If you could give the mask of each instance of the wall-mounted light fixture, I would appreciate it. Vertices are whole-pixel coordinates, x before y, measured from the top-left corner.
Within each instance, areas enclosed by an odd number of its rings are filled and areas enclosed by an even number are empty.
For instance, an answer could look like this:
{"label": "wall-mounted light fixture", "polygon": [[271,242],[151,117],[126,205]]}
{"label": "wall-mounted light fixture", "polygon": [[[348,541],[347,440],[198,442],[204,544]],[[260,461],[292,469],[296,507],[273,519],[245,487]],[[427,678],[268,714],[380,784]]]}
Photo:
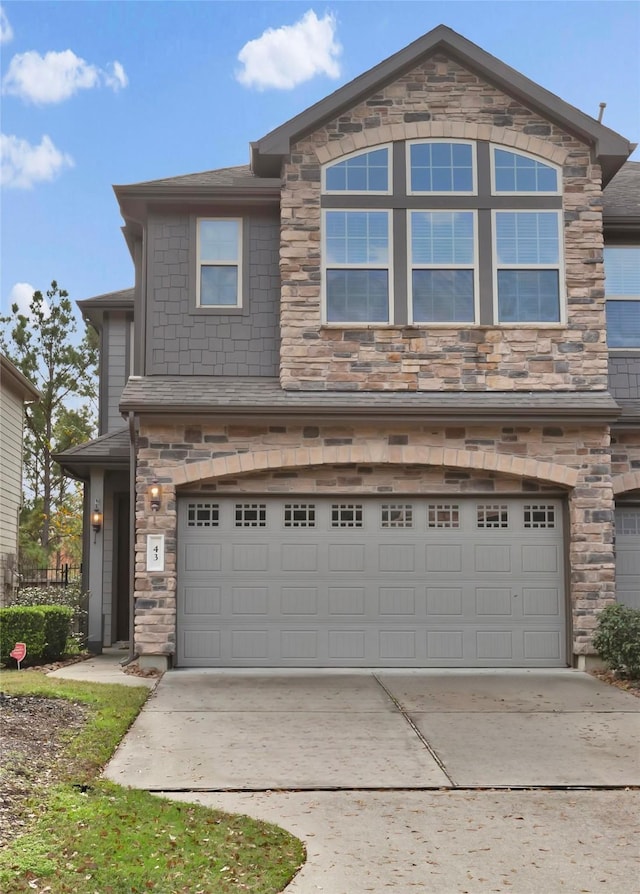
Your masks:
{"label": "wall-mounted light fixture", "polygon": [[153,512],[157,512],[161,505],[161,488],[156,478],[154,478],[148,489],[149,500],[150,502],[150,507]]}
{"label": "wall-mounted light fixture", "polygon": [[94,533],[94,544],[96,541],[97,533],[101,530],[103,522],[103,515],[99,507],[99,503],[96,498],[94,509],[91,514],[91,523]]}

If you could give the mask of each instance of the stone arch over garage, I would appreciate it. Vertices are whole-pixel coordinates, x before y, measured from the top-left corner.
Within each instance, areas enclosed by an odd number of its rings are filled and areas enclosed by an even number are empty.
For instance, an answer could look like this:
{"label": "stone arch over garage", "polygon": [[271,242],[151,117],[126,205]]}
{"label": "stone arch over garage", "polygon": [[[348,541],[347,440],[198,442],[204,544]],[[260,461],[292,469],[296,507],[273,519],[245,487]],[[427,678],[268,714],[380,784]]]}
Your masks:
{"label": "stone arch over garage", "polygon": [[566,466],[532,459],[486,452],[442,447],[421,447],[380,443],[362,445],[280,448],[252,451],[204,460],[184,466],[157,469],[156,474],[162,480],[171,481],[176,488],[207,479],[214,479],[279,469],[292,469],[323,465],[360,464],[423,465],[493,472],[519,478],[524,477],[568,488],[575,487],[579,472]]}
{"label": "stone arch over garage", "polygon": [[617,496],[630,491],[636,490],[640,490],[640,471],[630,471],[621,475],[615,476],[612,480],[614,496]]}

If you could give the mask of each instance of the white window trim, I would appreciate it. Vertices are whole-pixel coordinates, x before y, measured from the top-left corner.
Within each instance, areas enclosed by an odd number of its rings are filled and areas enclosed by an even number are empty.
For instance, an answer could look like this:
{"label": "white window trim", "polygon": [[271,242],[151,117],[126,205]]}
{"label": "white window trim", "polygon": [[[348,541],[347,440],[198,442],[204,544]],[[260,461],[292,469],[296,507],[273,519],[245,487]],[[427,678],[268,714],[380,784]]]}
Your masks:
{"label": "white window trim", "polygon": [[[353,207],[347,208],[332,208],[322,209],[321,268],[322,289],[321,300],[322,307],[321,314],[321,322],[323,326],[340,328],[369,327],[377,328],[394,325],[393,262],[393,220],[391,210]],[[327,319],[327,269],[361,270],[386,270],[388,278],[388,321],[331,321]],[[328,213],[379,213],[387,215],[388,227],[388,234],[387,265],[378,264],[334,263],[327,264],[326,233],[326,217]]]}
{"label": "white window trim", "polygon": [[[242,280],[243,252],[243,218],[221,216],[211,217],[196,217],[196,304],[198,308],[222,310],[232,310],[243,307],[243,284]],[[222,221],[238,223],[238,256],[236,260],[222,260],[210,261],[201,259],[200,223],[209,221],[214,222]],[[236,267],[238,272],[237,279],[237,299],[235,304],[202,304],[200,291],[201,281],[201,270],[203,266],[213,266],[217,267],[226,266]]]}
{"label": "white window trim", "polygon": [[[421,208],[421,209],[407,209],[407,271],[408,317],[409,325],[414,325],[421,328],[446,328],[470,326],[478,325],[479,315],[479,261],[478,222],[477,211],[470,209],[439,209]],[[412,273],[413,269],[454,269],[470,269],[474,271],[473,281],[474,293],[474,320],[466,322],[449,321],[443,322],[414,321],[413,314],[413,280]],[[412,216],[413,212],[444,213],[469,213],[473,215],[473,234],[474,264],[434,264],[412,263]]]}
{"label": "white window trim", "polygon": [[[338,158],[324,164],[321,169],[321,186],[322,194],[327,195],[393,195],[393,152],[391,143],[386,143],[377,145],[369,146],[364,149],[358,150],[348,154],[339,156]],[[326,173],[328,169],[336,165],[349,160],[382,149],[387,149],[388,155],[388,188],[384,190],[329,190],[326,186]]]}
{"label": "white window trim", "polygon": [[[546,159],[536,155],[499,144],[491,143],[490,148],[491,194],[498,196],[523,197],[538,196],[562,196],[562,168]],[[496,185],[495,162],[495,149],[497,149],[535,161],[548,167],[556,171],[559,188],[557,190],[549,191],[534,191],[526,192],[518,190],[497,190]]]}
{"label": "white window trim", "polygon": [[[503,328],[513,327],[560,328],[566,325],[567,319],[566,298],[564,234],[562,210],[546,209],[527,210],[512,208],[492,209],[492,260],[493,292],[493,317],[495,326]],[[555,214],[558,221],[558,249],[559,261],[555,264],[546,263],[540,264],[508,264],[498,263],[497,250],[497,239],[496,216],[501,213],[517,213]],[[502,270],[557,270],[559,279],[559,291],[558,295],[560,320],[556,321],[502,321],[499,316],[498,272]]]}
{"label": "white window trim", "polygon": [[[426,138],[406,141],[405,147],[406,157],[406,187],[407,195],[426,196],[445,196],[449,197],[458,196],[473,196],[477,195],[478,188],[477,179],[477,172],[478,168],[477,159],[476,141],[460,139],[444,138]],[[411,147],[414,145],[435,144],[438,143],[443,144],[464,145],[471,145],[472,153],[472,191],[420,191],[411,189]]]}

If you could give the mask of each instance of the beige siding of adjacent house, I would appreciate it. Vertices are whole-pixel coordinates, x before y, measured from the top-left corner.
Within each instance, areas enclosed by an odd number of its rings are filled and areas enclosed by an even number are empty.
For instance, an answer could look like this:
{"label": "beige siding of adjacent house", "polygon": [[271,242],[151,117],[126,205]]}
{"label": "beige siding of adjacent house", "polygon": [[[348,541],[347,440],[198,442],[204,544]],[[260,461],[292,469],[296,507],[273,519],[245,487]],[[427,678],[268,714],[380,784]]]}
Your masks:
{"label": "beige siding of adjacent house", "polygon": [[0,389],[0,580],[0,600],[8,582],[8,567],[17,555],[18,527],[18,516],[21,500],[23,416],[24,411],[22,397],[7,389],[4,385]]}

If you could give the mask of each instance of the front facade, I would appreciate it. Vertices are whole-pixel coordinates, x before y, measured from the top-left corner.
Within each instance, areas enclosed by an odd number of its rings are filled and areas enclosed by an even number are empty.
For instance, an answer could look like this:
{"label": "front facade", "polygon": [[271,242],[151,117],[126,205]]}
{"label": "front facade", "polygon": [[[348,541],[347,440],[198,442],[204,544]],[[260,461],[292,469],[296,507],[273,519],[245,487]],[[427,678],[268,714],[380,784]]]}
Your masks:
{"label": "front facade", "polygon": [[22,473],[24,420],[25,404],[39,400],[40,394],[30,381],[5,356],[0,355],[0,566],[0,606],[11,600],[17,586],[19,517],[22,504]]}
{"label": "front facade", "polygon": [[66,467],[87,480],[87,506],[105,506],[105,531],[88,544],[94,645],[128,638],[143,662],[199,666],[564,666],[586,664],[599,609],[615,599],[637,601],[640,486],[638,352],[640,348],[639,165],[625,162],[633,147],[626,140],[538,87],[447,28],[440,27],[252,145],[252,165],[116,188],[135,269],[135,288],[80,303],[103,338],[101,438],[65,458]]}

